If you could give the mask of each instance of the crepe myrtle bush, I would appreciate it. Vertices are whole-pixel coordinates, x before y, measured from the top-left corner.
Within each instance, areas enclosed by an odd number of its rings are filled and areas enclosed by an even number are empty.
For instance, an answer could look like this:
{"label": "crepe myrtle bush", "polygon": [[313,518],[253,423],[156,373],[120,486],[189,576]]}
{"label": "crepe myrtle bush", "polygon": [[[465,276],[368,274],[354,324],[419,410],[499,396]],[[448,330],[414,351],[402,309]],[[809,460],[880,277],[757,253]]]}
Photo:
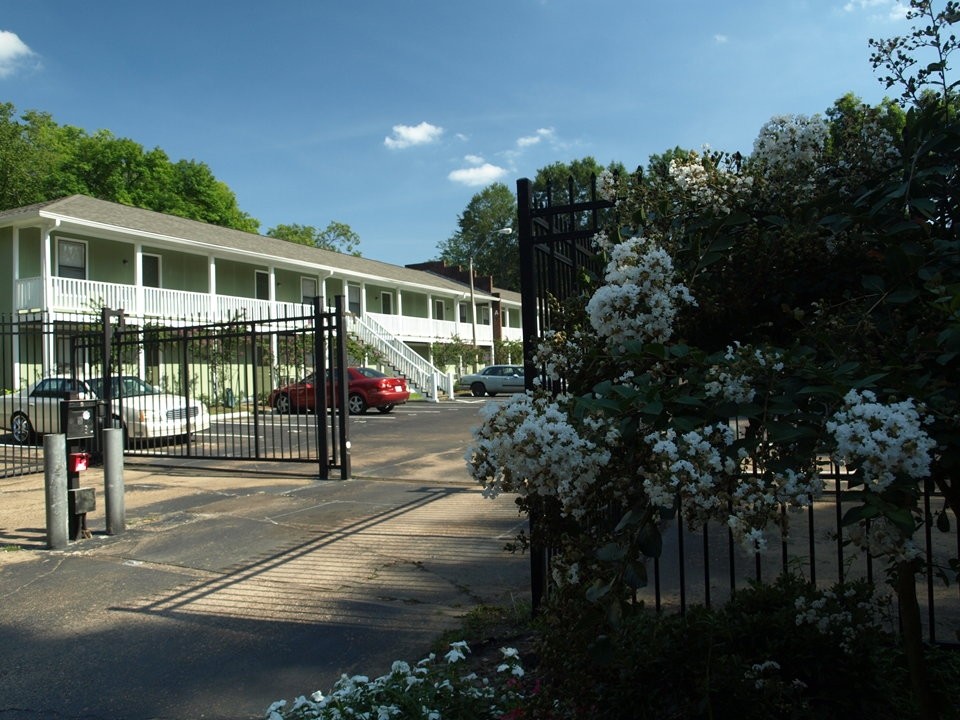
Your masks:
{"label": "crepe myrtle bush", "polygon": [[[915,688],[924,684],[916,576],[924,571],[914,539],[927,523],[947,531],[956,521],[960,464],[960,226],[956,188],[960,170],[960,125],[932,105],[907,111],[897,134],[878,134],[874,157],[866,157],[855,133],[836,133],[821,120],[781,117],[765,127],[752,157],[686,153],[682,162],[702,164],[703,173],[662,162],[621,180],[602,179],[604,192],[615,192],[622,227],[597,236],[596,249],[607,262],[604,274],[577,299],[565,301],[560,321],[543,334],[535,363],[567,381],[567,394],[553,398],[540,389],[488,411],[467,454],[468,468],[487,494],[516,493],[522,510],[536,514],[535,541],[560,550],[554,581],[577,586],[580,597],[616,622],[645,578],[645,560],[660,553],[660,522],[678,515],[697,530],[706,519],[724,523],[748,552],[763,552],[771,533],[789,534],[790,512],[815,502],[822,491],[816,464],[827,457],[843,463],[848,473],[846,540],[882,561],[898,594]],[[957,558],[935,558],[934,571],[946,582],[957,579]],[[836,124],[868,109],[846,101],[827,116]],[[943,497],[928,515],[921,505],[923,485],[931,484]],[[855,158],[858,173],[843,173]],[[730,174],[754,179],[735,183]]]}
{"label": "crepe myrtle bush", "polygon": [[273,703],[266,711],[265,720],[343,720],[350,718],[369,720],[442,720],[450,717],[459,720],[499,720],[510,716],[521,704],[524,698],[523,680],[525,672],[516,648],[501,647],[502,660],[491,677],[483,677],[465,668],[470,649],[465,641],[457,641],[450,644],[450,650],[441,658],[432,653],[413,665],[403,661],[395,661],[389,673],[372,679],[366,676],[342,676],[327,695],[319,690],[308,697],[302,695],[290,702],[283,700]]}

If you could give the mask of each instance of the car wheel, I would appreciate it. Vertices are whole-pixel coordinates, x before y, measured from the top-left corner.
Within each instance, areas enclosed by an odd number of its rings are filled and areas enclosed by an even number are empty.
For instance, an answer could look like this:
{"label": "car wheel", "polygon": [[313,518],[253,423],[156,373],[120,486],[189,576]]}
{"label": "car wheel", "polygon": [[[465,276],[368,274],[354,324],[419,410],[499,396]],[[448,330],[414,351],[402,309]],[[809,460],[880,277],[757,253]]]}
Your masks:
{"label": "car wheel", "polygon": [[14,442],[18,444],[26,444],[32,441],[34,437],[34,431],[29,419],[24,413],[18,412],[13,415],[11,421],[11,429]]}
{"label": "car wheel", "polygon": [[384,414],[390,413],[395,407],[395,405],[391,404],[389,405],[381,406],[377,407],[378,412]]}
{"label": "car wheel", "polygon": [[495,397],[497,394],[497,392],[489,391],[488,390],[487,395],[491,397]]}
{"label": "car wheel", "polygon": [[476,382],[471,385],[471,392],[474,397],[483,397],[486,392],[486,388],[482,382]]}
{"label": "car wheel", "polygon": [[355,393],[349,394],[348,403],[348,407],[350,414],[364,414],[367,410],[367,405],[362,395]]}
{"label": "car wheel", "polygon": [[274,408],[277,413],[282,414],[289,414],[291,411],[291,404],[289,396],[284,394],[280,394],[274,400]]}

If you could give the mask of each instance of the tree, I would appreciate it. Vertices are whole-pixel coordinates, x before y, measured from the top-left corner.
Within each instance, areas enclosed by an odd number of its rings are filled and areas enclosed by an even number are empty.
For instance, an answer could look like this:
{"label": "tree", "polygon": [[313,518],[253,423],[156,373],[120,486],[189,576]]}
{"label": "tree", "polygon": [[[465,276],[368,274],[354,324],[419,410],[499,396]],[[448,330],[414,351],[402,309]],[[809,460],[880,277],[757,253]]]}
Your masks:
{"label": "tree", "polygon": [[519,291],[519,253],[515,229],[517,213],[515,197],[504,183],[494,183],[473,196],[458,220],[458,228],[452,236],[438,245],[441,259],[450,264],[468,267],[472,260],[475,273],[479,275],[492,275],[497,287]]}
{"label": "tree", "polygon": [[[591,177],[598,176],[605,168],[592,157],[588,156],[583,158],[573,160],[569,163],[556,162],[538,170],[533,182],[533,190],[535,194],[546,193],[549,188],[551,195],[551,204],[558,205],[570,202],[583,202],[590,199]],[[610,172],[623,176],[627,175],[625,168],[621,163],[612,162],[606,167]],[[571,183],[573,190],[572,198],[570,190]]]}
{"label": "tree", "polygon": [[[14,105],[3,102],[0,106],[0,207],[6,208],[26,205],[41,201],[45,198],[44,190],[47,179],[53,175],[54,161],[49,152],[39,140],[40,128],[38,122],[18,122]],[[47,116],[36,118],[41,121]]]}
{"label": "tree", "polygon": [[280,224],[266,231],[268,236],[304,245],[360,257],[361,253],[357,248],[360,242],[360,236],[346,223],[331,221],[325,229],[319,230],[313,226],[296,224]]}
{"label": "tree", "polygon": [[[892,77],[905,85],[904,98],[916,103],[902,116],[888,101],[870,109],[848,95],[822,116],[777,116],[762,127],[750,156],[674,151],[659,160],[654,172],[633,174],[617,199],[620,222],[599,245],[607,264],[603,279],[557,313],[558,323],[543,333],[534,363],[566,381],[567,393],[555,398],[540,392],[518,397],[487,418],[471,451],[471,470],[488,492],[517,491],[521,508],[536,510],[543,546],[558,550],[554,577],[573,577],[561,594],[614,621],[632,611],[633,592],[645,579],[645,557],[660,555],[660,523],[678,516],[694,529],[719,519],[749,551],[763,551],[767,527],[788,530],[786,506],[809,507],[824,490],[816,461],[827,456],[845,465],[844,541],[882,564],[899,601],[900,631],[920,717],[936,717],[936,702],[925,667],[916,577],[925,572],[956,580],[960,563],[956,557],[934,557],[928,569],[921,547],[923,534],[950,528],[951,512],[960,506],[960,208],[960,125],[949,108],[956,100],[948,75],[946,25],[960,21],[957,2],[934,14],[927,0],[911,0],[912,17],[929,19],[936,27],[917,30],[911,38],[937,38],[936,96],[916,94],[927,78],[910,78],[910,43],[880,41],[896,50]],[[924,507],[923,489],[939,490],[938,507]],[[748,421],[742,435],[730,431],[730,417]]]}
{"label": "tree", "polygon": [[240,209],[234,194],[225,183],[217,179],[206,163],[183,160],[172,163],[166,153],[158,147],[148,151],[129,138],[117,138],[109,130],[99,130],[91,135],[79,128],[67,125],[59,126],[46,112],[26,111],[19,120],[12,104],[0,104],[0,206],[7,208],[56,199],[76,193],[249,232],[258,232],[259,222]]}

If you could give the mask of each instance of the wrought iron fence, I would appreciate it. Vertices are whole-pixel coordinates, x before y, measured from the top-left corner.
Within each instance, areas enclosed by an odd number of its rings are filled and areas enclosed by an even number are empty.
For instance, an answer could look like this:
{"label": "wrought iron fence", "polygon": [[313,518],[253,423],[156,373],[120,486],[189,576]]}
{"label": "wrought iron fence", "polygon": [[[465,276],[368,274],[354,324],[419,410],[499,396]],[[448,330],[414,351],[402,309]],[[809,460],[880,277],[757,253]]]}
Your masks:
{"label": "wrought iron fence", "polygon": [[[662,524],[663,553],[652,562],[648,585],[637,592],[635,600],[660,610],[669,608],[683,613],[692,604],[710,605],[723,601],[748,582],[771,579],[785,570],[801,571],[812,582],[822,586],[853,579],[879,580],[879,570],[867,555],[853,551],[844,537],[842,519],[846,509],[854,505],[845,500],[848,479],[843,469],[828,462],[821,469],[827,492],[813,507],[791,517],[791,532],[775,551],[748,555],[735,544],[730,528],[709,525],[691,533],[678,519]],[[555,393],[567,390],[565,380],[550,380],[544,369],[533,362],[539,340],[550,330],[558,329],[563,303],[585,301],[586,279],[599,277],[602,269],[590,243],[613,204],[597,198],[596,179],[588,189],[574,189],[571,180],[563,203],[554,205],[551,190],[535,192],[530,180],[520,179],[517,184],[526,388],[547,387]],[[924,527],[922,545],[927,571],[918,581],[918,593],[925,616],[925,630],[931,642],[957,642],[960,638],[960,587],[946,583],[948,559],[960,556],[959,508],[948,508],[943,497],[928,482],[923,489]],[[537,508],[530,509],[531,539],[531,586],[534,608],[539,605],[549,592],[553,549],[536,543]],[[937,529],[931,518],[942,515],[946,530]],[[616,509],[607,521],[616,523]]]}
{"label": "wrought iron fence", "polygon": [[[0,374],[5,392],[0,397],[4,433],[0,445],[3,474],[14,475],[42,471],[41,434],[60,431],[59,401],[75,393],[96,395],[102,402],[98,404],[101,423],[124,428],[127,455],[315,463],[323,479],[334,469],[349,478],[345,325],[341,298],[331,312],[315,306],[313,314],[282,317],[239,318],[231,322],[205,323],[199,318],[180,318],[164,322],[137,323],[117,311],[105,310],[99,318],[91,315],[17,315],[0,319]],[[283,386],[306,397],[298,412],[279,412],[274,399]],[[308,384],[301,381],[311,374],[326,381]]]}

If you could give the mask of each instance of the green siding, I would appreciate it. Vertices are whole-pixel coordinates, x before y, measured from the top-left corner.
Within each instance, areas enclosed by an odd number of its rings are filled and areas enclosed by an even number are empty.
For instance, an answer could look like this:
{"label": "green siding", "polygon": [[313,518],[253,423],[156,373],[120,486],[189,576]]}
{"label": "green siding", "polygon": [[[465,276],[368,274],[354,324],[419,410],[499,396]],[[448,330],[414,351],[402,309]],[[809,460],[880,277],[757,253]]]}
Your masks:
{"label": "green siding", "polygon": [[415,294],[403,293],[403,301],[402,314],[409,317],[428,318],[428,296],[423,294]]}

